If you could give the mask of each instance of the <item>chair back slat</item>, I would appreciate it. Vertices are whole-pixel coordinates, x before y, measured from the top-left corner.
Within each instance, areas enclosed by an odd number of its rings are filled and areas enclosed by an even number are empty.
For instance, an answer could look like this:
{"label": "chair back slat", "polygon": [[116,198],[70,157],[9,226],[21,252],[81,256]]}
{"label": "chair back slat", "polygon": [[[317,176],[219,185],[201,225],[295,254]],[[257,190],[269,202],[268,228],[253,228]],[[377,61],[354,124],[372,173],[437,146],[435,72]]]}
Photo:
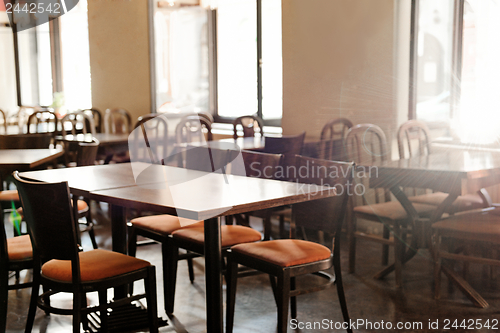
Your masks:
{"label": "chair back slat", "polygon": [[337,195],[332,197],[295,204],[293,208],[294,219],[296,227],[303,227],[333,233],[339,232],[346,212],[348,195],[352,193],[353,173],[354,162],[338,162],[318,159],[300,156],[296,156],[296,171],[295,182],[305,184],[304,186],[313,186],[318,189],[321,185],[329,188],[333,191],[337,191]]}
{"label": "chair back slat", "polygon": [[305,136],[305,132],[301,133],[301,134],[293,136],[271,137],[265,137],[265,147],[263,152],[273,154],[278,154],[297,155],[301,153],[302,148],[304,141]]}
{"label": "chair back slat", "polygon": [[130,114],[127,110],[120,108],[115,108],[113,109],[107,109],[105,113],[104,120],[104,132],[114,134],[126,134],[130,133],[132,124],[132,120]]}
{"label": "chair back slat", "polygon": [[77,234],[76,227],[73,218],[70,195],[67,182],[55,183],[42,183],[32,182],[21,178],[18,172],[14,172],[14,178],[15,184],[18,190],[23,206],[24,217],[27,223],[34,251],[34,255],[39,256],[42,261],[48,259],[71,260],[77,260],[78,253]]}

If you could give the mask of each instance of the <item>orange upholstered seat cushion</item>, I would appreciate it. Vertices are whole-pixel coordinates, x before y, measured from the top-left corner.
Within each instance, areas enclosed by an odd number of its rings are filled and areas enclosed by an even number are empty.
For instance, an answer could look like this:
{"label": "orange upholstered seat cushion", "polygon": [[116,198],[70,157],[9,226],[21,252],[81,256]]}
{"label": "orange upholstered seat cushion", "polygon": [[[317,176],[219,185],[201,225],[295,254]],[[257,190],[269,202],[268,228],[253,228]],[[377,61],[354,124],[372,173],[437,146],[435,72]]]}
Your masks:
{"label": "orange upholstered seat cushion", "polygon": [[[97,249],[95,250],[79,253],[81,278],[82,282],[88,282],[108,278],[135,271],[145,267],[150,266],[149,262],[119,253]],[[59,281],[68,282],[72,282],[71,261],[67,260],[50,260],[42,266],[42,274],[47,277]]]}
{"label": "orange upholstered seat cushion", "polygon": [[19,196],[17,190],[7,190],[3,191],[0,191],[0,201],[20,201]]}
{"label": "orange upholstered seat cushion", "polygon": [[32,246],[29,235],[21,235],[23,236],[13,237],[7,239],[7,248],[8,252],[9,260],[20,260],[32,258]]}
{"label": "orange upholstered seat cushion", "polygon": [[182,228],[201,227],[203,226],[204,221],[198,221],[166,214],[164,215],[160,215],[146,216],[133,219],[131,222],[133,226],[167,235],[171,234],[174,231]]}
{"label": "orange upholstered seat cushion", "polygon": [[84,211],[88,209],[88,204],[83,200],[78,200],[77,203],[78,212],[80,212]]}
{"label": "orange upholstered seat cushion", "polygon": [[310,263],[327,259],[331,257],[331,251],[325,246],[312,242],[302,240],[288,239],[265,241],[258,243],[234,245],[231,249],[231,251],[239,253],[277,265],[281,267],[287,267]]}
{"label": "orange upholstered seat cushion", "polygon": [[[361,215],[360,217],[364,217],[362,215],[369,216],[373,216],[387,220],[398,221],[407,219],[407,214],[400,202],[394,201],[389,202],[354,207],[354,212]],[[436,208],[436,206],[415,203],[414,206],[417,212],[420,217],[429,217]]]}
{"label": "orange upholstered seat cushion", "polygon": [[[482,208],[484,205],[483,199],[477,194],[466,194],[468,195],[459,196],[448,210],[448,212],[456,212],[473,209]],[[427,204],[437,206],[441,204],[445,200],[448,195],[447,193],[439,192],[415,196],[409,198],[409,200],[416,203]]]}
{"label": "orange upholstered seat cushion", "polygon": [[[237,244],[255,242],[261,240],[262,236],[259,232],[249,227],[233,225],[228,225],[224,226],[221,226],[221,241],[222,247],[229,247]],[[175,231],[172,233],[172,237],[194,242],[200,244],[204,243],[204,227],[194,227],[192,228],[186,228]]]}

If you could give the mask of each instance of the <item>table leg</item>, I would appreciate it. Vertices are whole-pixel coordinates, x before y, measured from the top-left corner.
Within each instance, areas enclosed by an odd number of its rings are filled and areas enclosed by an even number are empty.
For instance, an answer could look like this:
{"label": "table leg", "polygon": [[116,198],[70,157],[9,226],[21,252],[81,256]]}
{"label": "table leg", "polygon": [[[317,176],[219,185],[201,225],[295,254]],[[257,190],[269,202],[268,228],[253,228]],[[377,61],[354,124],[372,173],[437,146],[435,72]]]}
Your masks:
{"label": "table leg", "polygon": [[[127,253],[126,238],[126,223],[125,208],[120,206],[109,204],[111,222],[112,246],[113,251],[126,254]],[[114,293],[115,299],[125,298],[127,294],[127,289],[124,285],[119,287],[115,288]]]}
{"label": "table leg", "polygon": [[205,221],[205,263],[206,285],[206,305],[207,327],[207,332],[223,332],[223,315],[222,292],[222,277],[221,273],[222,269],[221,260],[222,259],[221,250],[220,219],[218,218],[212,218]]}

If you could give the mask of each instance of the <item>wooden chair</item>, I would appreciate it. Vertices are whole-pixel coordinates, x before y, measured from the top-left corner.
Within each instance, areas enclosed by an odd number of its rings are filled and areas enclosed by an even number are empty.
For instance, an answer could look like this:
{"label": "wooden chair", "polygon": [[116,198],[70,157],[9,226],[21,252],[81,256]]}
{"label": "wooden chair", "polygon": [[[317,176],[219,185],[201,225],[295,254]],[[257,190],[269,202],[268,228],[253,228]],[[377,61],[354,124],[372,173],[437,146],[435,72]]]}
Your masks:
{"label": "wooden chair", "polygon": [[[412,158],[411,157],[431,154],[432,150],[430,139],[429,131],[426,124],[417,120],[409,120],[400,126],[397,134],[398,146],[398,150],[400,159]],[[487,191],[483,188],[479,193],[463,195],[458,197],[446,212],[452,214],[468,210],[490,207],[492,206],[492,201]],[[439,192],[426,194],[409,197],[409,200],[416,203],[426,204],[435,206],[439,206],[445,199],[448,195],[447,193]]]}
{"label": "wooden chair", "polygon": [[[226,332],[231,333],[233,328],[238,264],[269,274],[278,310],[278,332],[287,332],[288,322],[288,307],[291,302],[291,317],[295,319],[297,314],[296,296],[310,292],[324,289],[335,281],[343,316],[344,322],[350,323],[343,288],[340,263],[340,233],[346,210],[348,198],[348,189],[352,184],[352,173],[353,163],[334,162],[303,157],[297,157],[297,168],[309,168],[306,175],[297,174],[297,182],[308,184],[327,185],[339,191],[337,196],[298,204],[294,206],[293,220],[297,226],[305,226],[334,233],[334,239],[332,249],[316,243],[302,240],[288,239],[265,241],[258,243],[239,244],[231,247],[228,255],[227,280]],[[315,286],[306,290],[296,290],[296,276],[315,273],[328,279],[328,284],[321,286]],[[332,278],[321,271],[334,267],[336,277]],[[329,177],[331,170],[337,170],[338,179]],[[317,169],[315,173],[311,172],[312,167]],[[319,170],[328,170],[325,173]]]}
{"label": "wooden chair", "polygon": [[211,123],[205,117],[199,116],[190,115],[182,118],[176,127],[176,140],[177,144],[198,142],[213,141],[213,136],[211,130]]}
{"label": "wooden chair", "polygon": [[233,122],[233,138],[236,139],[238,138],[238,130],[239,130],[238,126],[241,126],[243,134],[243,137],[254,137],[258,131],[259,134],[260,132],[260,136],[264,136],[263,127],[263,121],[260,117],[253,115],[248,115],[244,116],[237,117]]}
{"label": "wooden chair", "polygon": [[[500,266],[500,261],[498,257],[484,257],[483,255],[493,249],[497,249],[500,245],[500,209],[497,207],[457,214],[441,220],[432,225],[434,243],[433,248],[435,262],[434,271],[434,280],[435,284],[434,289],[436,299],[440,299],[441,289],[441,273],[444,272],[450,280],[454,280],[470,300],[478,307],[485,308],[489,306],[487,301],[478,293],[475,291],[465,279],[466,269],[469,263],[476,263],[484,265],[496,266]],[[464,277],[457,276],[453,268],[446,265],[442,262],[444,260],[461,261],[464,263]],[[444,238],[447,242],[446,246],[441,245]],[[457,246],[451,246],[454,242]]]}
{"label": "wooden chair", "polygon": [[[8,302],[8,291],[32,286],[31,282],[23,283],[16,282],[15,284],[9,285],[9,273],[12,271],[18,272],[22,270],[33,268],[32,251],[32,246],[28,235],[14,237],[7,239],[3,222],[0,225],[0,331],[5,333],[6,327],[6,322]],[[18,276],[16,276],[16,280],[18,280]]]}
{"label": "wooden chair", "polygon": [[[102,117],[102,113],[98,109],[94,108],[89,108],[91,109],[84,109],[80,111],[92,117],[94,121],[95,129],[96,133],[102,133],[103,121]],[[91,124],[87,124],[88,127]]]}
{"label": "wooden chair", "polygon": [[[39,183],[23,180],[16,171],[14,177],[23,205],[33,247],[33,288],[26,327],[26,332],[31,332],[36,312],[37,306],[48,312],[73,315],[73,332],[79,333],[81,322],[84,329],[89,330],[87,313],[99,311],[100,331],[107,332],[111,325],[108,321],[108,310],[145,296],[147,300],[149,328],[151,332],[158,332],[158,323],[156,299],[155,268],[149,262],[111,251],[95,250],[81,253],[77,241],[77,232],[73,217],[69,191],[67,183]],[[146,295],[131,296],[108,304],[107,289],[128,284],[138,280],[144,280]],[[50,296],[59,292],[69,292],[73,294],[73,309],[56,309],[49,304]],[[92,308],[87,308],[85,293],[94,291],[99,293],[99,306]],[[44,287],[45,292],[39,297],[39,285]]]}
{"label": "wooden chair", "polygon": [[[53,111],[47,110],[41,111],[36,111],[28,117],[27,124],[26,122],[27,128],[27,134],[34,133],[52,133],[54,136],[58,127],[58,120],[57,116]],[[52,125],[54,127],[51,129]]]}
{"label": "wooden chair", "polygon": [[265,146],[263,150],[264,153],[274,154],[295,155],[300,154],[301,152],[305,136],[305,132],[294,136],[270,137],[265,137]]}
{"label": "wooden chair", "polygon": [[166,118],[160,114],[148,114],[139,117],[134,127],[133,134],[133,143],[129,146],[130,156],[130,160],[135,161],[145,161],[150,163],[159,164],[159,162],[167,157],[168,148],[168,124]]}
{"label": "wooden chair", "polygon": [[[349,220],[348,230],[349,246],[349,272],[354,274],[355,268],[356,246],[356,238],[362,238],[383,244],[382,251],[382,265],[387,265],[388,261],[389,246],[395,246],[396,276],[396,284],[400,287],[402,280],[401,275],[402,257],[404,252],[407,233],[411,231],[412,226],[408,226],[408,216],[402,205],[397,201],[391,201],[390,194],[387,189],[382,189],[382,196],[379,189],[373,189],[375,204],[368,204],[364,194],[361,197],[362,205],[358,205],[353,208],[353,216]],[[385,135],[379,126],[371,124],[359,124],[349,130],[346,137],[346,158],[360,165],[369,165],[386,161],[388,157]],[[383,224],[383,237],[357,230],[357,218]],[[436,206],[415,203],[414,206],[420,217],[430,217]],[[393,239],[389,238],[391,231],[394,235]],[[368,184],[363,184],[363,188],[368,188]],[[356,182],[364,180],[356,179]]]}
{"label": "wooden chair", "polygon": [[127,134],[131,132],[132,120],[130,115],[128,111],[124,109],[118,108],[112,109],[107,109],[104,116],[104,133],[121,134]]}
{"label": "wooden chair", "polygon": [[70,134],[75,135],[79,133],[87,134],[91,134],[95,137],[96,129],[94,123],[94,119],[86,113],[82,111],[78,111],[66,114],[61,120],[62,134],[64,136]]}
{"label": "wooden chair", "polygon": [[325,124],[321,132],[320,141],[318,145],[318,158],[323,159],[331,160],[338,156],[341,160],[345,160],[345,154],[343,150],[344,146],[344,142],[347,132],[353,125],[351,121],[345,118],[338,118],[331,120]]}
{"label": "wooden chair", "polygon": [[0,109],[0,115],[2,119],[2,123],[0,125],[4,130],[4,134],[7,134],[8,120],[6,115],[4,111]]}
{"label": "wooden chair", "polygon": [[33,133],[31,134],[26,134],[4,135],[0,135],[0,149],[48,149],[52,141],[52,133]]}

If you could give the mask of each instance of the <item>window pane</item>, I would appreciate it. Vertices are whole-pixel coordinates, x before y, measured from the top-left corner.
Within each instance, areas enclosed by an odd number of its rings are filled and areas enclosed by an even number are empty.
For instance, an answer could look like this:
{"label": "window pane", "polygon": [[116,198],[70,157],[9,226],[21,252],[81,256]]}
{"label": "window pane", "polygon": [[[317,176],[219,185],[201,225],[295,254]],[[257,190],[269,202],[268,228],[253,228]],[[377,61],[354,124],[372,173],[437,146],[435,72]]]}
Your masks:
{"label": "window pane", "polygon": [[461,98],[457,121],[459,134],[462,140],[468,142],[485,143],[498,141],[500,122],[498,111],[500,107],[500,84],[498,79],[500,75],[500,40],[498,36],[500,29],[500,22],[498,18],[500,14],[500,6],[497,1],[467,0],[464,7],[463,28],[463,42],[461,88]]}
{"label": "window pane", "polygon": [[157,8],[154,19],[155,41],[156,91],[157,108],[162,112],[192,112],[209,111],[209,93],[208,47],[207,10],[197,7],[175,9]]}
{"label": "window pane", "polygon": [[91,93],[89,47],[87,8],[87,0],[80,0],[74,8],[60,18],[61,30],[61,43],[64,99],[66,109],[70,111],[92,107]]}
{"label": "window pane", "polygon": [[263,61],[262,65],[263,109],[263,118],[268,119],[278,119],[282,117],[282,42],[281,38],[282,34],[281,27],[281,0],[262,0],[262,55]]}
{"label": "window pane", "polygon": [[451,94],[453,67],[452,69],[453,45],[453,24],[454,0],[419,0],[418,38],[417,45],[418,58],[417,69],[417,89],[416,98],[417,102],[416,113],[418,119],[431,122],[442,121],[449,122],[451,106],[450,96]]}
{"label": "window pane", "polygon": [[[15,65],[12,28],[6,27],[2,25],[0,28],[0,53],[2,56],[0,62],[0,109],[7,113],[12,114],[18,111],[17,103],[16,88],[16,82]],[[0,15],[3,15],[0,21],[1,23],[8,22],[7,15],[4,13],[0,12]]]}
{"label": "window pane", "polygon": [[256,32],[257,17],[255,0],[218,0],[218,35],[217,39],[218,47],[218,115],[225,117],[235,117],[247,114],[253,114],[257,112],[257,55]]}

